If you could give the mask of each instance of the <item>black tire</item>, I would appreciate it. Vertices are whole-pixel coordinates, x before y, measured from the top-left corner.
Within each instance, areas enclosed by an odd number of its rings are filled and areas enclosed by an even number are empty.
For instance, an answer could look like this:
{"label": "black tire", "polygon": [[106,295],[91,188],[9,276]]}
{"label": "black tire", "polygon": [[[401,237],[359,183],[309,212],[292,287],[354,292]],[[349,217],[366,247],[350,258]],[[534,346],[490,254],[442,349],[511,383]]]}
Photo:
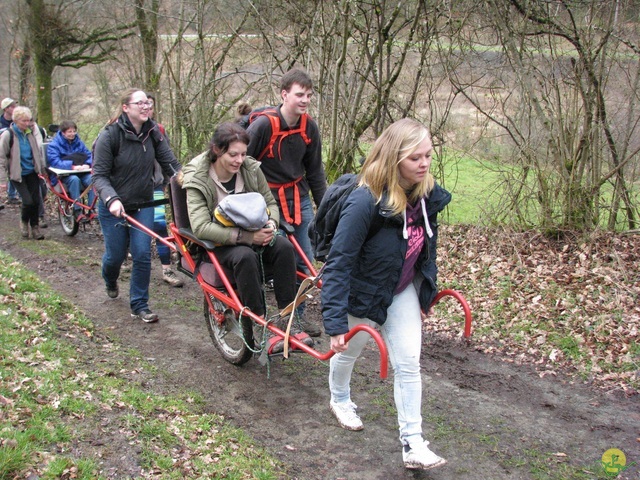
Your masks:
{"label": "black tire", "polygon": [[73,236],[77,234],[79,229],[79,224],[74,216],[73,211],[73,203],[64,200],[58,197],[58,213],[60,224],[64,232],[68,236]]}
{"label": "black tire", "polygon": [[253,352],[253,344],[252,320],[244,315],[239,323],[237,316],[233,310],[229,308],[220,301],[214,297],[210,297],[215,311],[210,310],[206,297],[204,300],[204,313],[205,319],[210,336],[214,344],[225,360],[235,365],[242,365],[252,358]]}

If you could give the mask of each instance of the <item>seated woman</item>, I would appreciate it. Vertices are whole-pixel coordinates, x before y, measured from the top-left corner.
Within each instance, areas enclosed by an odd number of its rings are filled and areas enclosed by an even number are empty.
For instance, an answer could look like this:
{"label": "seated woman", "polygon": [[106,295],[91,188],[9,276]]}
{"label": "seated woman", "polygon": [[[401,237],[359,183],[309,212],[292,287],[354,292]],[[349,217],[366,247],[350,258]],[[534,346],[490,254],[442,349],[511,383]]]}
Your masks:
{"label": "seated woman", "polygon": [[[194,158],[183,168],[184,176],[183,186],[187,191],[187,206],[191,227],[196,237],[222,245],[214,251],[220,263],[231,271],[241,302],[257,315],[264,316],[267,310],[263,300],[260,254],[264,265],[272,265],[275,295],[278,307],[282,309],[294,300],[296,293],[296,263],[293,245],[284,237],[276,234],[279,220],[279,209],[257,161],[246,154],[250,138],[247,132],[237,123],[228,122],[220,125],[215,131],[208,151]],[[264,227],[256,231],[249,231],[233,226],[224,226],[213,218],[216,207],[226,196],[243,192],[258,192],[263,196],[269,211],[269,219]],[[270,353],[277,353],[283,349],[283,342],[277,342],[271,349]],[[305,336],[304,343],[313,345],[312,339]]]}
{"label": "seated woman", "polygon": [[[77,125],[72,121],[66,120],[61,123],[58,131],[47,147],[47,158],[48,166],[63,170],[74,170],[86,172],[79,174],[72,174],[61,177],[70,198],[79,200],[82,191],[88,187],[92,181],[90,170],[92,165],[92,154],[77,134]],[[93,188],[88,192],[88,204],[92,204],[94,197]],[[57,184],[58,178],[52,174],[51,179],[52,186]],[[77,215],[81,210],[80,206],[74,204],[74,211]]]}

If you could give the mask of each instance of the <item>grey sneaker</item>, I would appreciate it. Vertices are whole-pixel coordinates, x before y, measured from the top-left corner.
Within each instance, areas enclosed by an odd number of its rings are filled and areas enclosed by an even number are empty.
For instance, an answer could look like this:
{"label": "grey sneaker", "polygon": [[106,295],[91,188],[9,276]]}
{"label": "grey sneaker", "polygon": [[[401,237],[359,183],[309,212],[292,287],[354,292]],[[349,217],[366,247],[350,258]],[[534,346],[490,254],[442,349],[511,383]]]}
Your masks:
{"label": "grey sneaker", "polygon": [[403,460],[406,469],[421,469],[426,470],[444,465],[448,462],[437,455],[428,448],[429,442],[423,440],[422,442],[411,445],[407,444],[403,446]]}
{"label": "grey sneaker", "polygon": [[117,298],[119,294],[119,289],[117,284],[113,287],[109,287],[107,284],[106,288],[106,292],[107,294],[110,298]]}
{"label": "grey sneaker", "polygon": [[[284,350],[284,339],[270,332],[268,333],[267,348],[267,353],[271,355],[282,353]],[[314,343],[313,339],[306,335],[299,336],[302,332],[292,329],[290,333],[291,337],[295,336],[306,345],[310,347],[313,347],[315,343]]]}
{"label": "grey sneaker", "polygon": [[356,431],[363,430],[364,426],[360,418],[356,413],[357,405],[351,401],[340,403],[335,402],[331,399],[330,404],[330,409],[338,421],[341,427],[347,430]]}
{"label": "grey sneaker", "polygon": [[318,337],[322,335],[322,331],[319,325],[308,320],[303,317],[299,319],[299,325],[302,331],[306,333],[311,337]]}
{"label": "grey sneaker", "polygon": [[167,283],[171,286],[176,288],[181,287],[184,285],[183,281],[178,277],[172,269],[163,269],[163,281]]}
{"label": "grey sneaker", "polygon": [[148,309],[144,309],[137,312],[138,313],[133,313],[131,314],[132,318],[137,319],[139,319],[146,323],[153,323],[158,321],[158,315],[153,313]]}

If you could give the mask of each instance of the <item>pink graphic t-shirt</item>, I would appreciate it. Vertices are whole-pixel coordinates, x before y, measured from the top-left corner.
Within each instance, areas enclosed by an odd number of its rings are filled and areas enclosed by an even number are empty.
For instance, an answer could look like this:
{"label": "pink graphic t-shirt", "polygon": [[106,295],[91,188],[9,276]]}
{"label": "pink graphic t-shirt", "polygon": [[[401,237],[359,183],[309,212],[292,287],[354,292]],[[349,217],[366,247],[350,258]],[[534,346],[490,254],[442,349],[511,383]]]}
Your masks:
{"label": "pink graphic t-shirt", "polygon": [[418,258],[424,247],[425,241],[425,227],[420,200],[413,206],[408,205],[406,211],[407,230],[408,236],[408,242],[406,255],[399,281],[394,293],[397,294],[403,291],[411,282],[415,274],[414,268]]}

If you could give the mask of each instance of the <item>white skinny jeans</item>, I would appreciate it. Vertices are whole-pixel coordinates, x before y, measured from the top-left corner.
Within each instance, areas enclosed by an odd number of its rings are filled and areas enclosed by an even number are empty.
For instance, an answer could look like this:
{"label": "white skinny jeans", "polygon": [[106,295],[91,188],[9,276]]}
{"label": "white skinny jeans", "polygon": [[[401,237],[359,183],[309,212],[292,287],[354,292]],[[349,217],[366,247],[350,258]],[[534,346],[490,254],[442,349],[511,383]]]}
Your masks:
{"label": "white skinny jeans", "polygon": [[[420,369],[420,357],[422,338],[422,324],[420,307],[416,288],[412,282],[405,290],[395,296],[388,310],[386,322],[381,326],[367,319],[348,316],[348,324],[350,329],[362,323],[379,329],[387,347],[391,364],[394,372],[394,396],[398,417],[400,440],[403,445],[422,441],[422,418],[421,414],[422,384]],[[349,342],[347,350],[333,356],[330,360],[329,384],[332,401],[339,403],[350,401],[350,380],[355,362],[371,335],[360,331]]]}

